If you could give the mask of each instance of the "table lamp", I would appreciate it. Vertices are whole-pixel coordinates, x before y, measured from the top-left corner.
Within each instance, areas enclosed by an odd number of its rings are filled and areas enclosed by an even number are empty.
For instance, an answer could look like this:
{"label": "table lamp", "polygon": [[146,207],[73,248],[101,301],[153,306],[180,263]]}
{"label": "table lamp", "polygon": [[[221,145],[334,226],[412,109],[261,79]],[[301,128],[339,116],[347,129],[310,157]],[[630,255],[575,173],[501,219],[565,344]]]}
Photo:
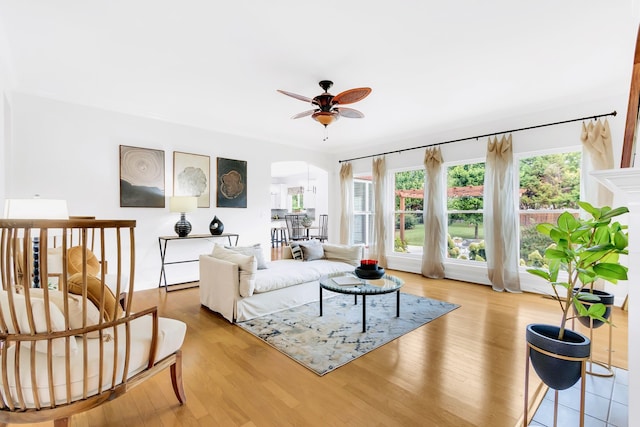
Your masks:
{"label": "table lamp", "polygon": [[194,212],[197,208],[197,197],[187,196],[174,196],[170,198],[170,211],[180,213],[180,220],[175,225],[174,229],[179,237],[186,237],[191,232],[192,228],[191,224],[186,220],[185,215],[188,212]]}
{"label": "table lamp", "polygon": [[[6,199],[5,204],[4,213],[3,217],[7,219],[69,219],[67,204],[66,200],[42,199],[37,197],[32,199]],[[40,250],[39,245],[39,236],[33,237],[33,288],[40,288],[39,254]]]}

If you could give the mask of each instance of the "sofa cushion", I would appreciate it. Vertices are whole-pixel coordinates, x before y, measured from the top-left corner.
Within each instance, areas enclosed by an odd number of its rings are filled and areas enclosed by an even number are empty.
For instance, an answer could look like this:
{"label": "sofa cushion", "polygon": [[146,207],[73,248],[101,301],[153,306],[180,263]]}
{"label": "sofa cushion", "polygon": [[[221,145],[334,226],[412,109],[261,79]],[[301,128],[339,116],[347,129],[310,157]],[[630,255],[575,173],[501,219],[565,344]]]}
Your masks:
{"label": "sofa cushion", "polygon": [[360,265],[360,261],[363,257],[363,245],[342,245],[322,243],[325,259],[343,262],[356,266]]}
{"label": "sofa cushion", "polygon": [[346,263],[322,259],[311,262],[301,262],[291,259],[284,259],[276,261],[270,262],[268,269],[257,271],[255,283],[255,293],[269,292],[274,290],[309,282],[317,281],[321,276],[329,274],[341,272],[354,271],[354,267]]}
{"label": "sofa cushion", "polygon": [[240,253],[244,255],[251,256],[255,256],[257,261],[257,269],[259,270],[267,268],[267,267],[263,252],[260,243],[254,245],[245,247],[233,246],[225,246],[225,249]]}
{"label": "sofa cushion", "polygon": [[255,279],[257,268],[257,261],[254,255],[249,256],[227,249],[220,245],[215,245],[212,254],[216,258],[228,261],[237,264],[239,269],[239,292],[242,297],[248,297],[254,294],[256,280]]}
{"label": "sofa cushion", "polygon": [[320,242],[313,240],[314,241],[300,242],[299,246],[302,250],[303,258],[302,256],[303,261],[310,261],[319,260],[324,258],[324,251],[322,246]]}

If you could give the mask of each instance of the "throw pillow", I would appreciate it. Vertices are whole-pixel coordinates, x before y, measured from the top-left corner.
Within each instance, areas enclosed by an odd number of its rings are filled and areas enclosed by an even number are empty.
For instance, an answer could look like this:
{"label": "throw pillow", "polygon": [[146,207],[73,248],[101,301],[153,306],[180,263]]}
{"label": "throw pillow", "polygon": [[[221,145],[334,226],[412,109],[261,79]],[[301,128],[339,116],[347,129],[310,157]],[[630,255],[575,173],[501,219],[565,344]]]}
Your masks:
{"label": "throw pillow", "polygon": [[282,259],[294,259],[293,256],[291,249],[291,246],[284,246],[282,250]]}
{"label": "throw pillow", "polygon": [[[67,302],[68,308],[69,326],[73,329],[81,329],[83,326],[83,316],[82,298],[69,292],[68,294]],[[100,315],[98,310],[93,303],[88,303],[86,306],[86,326],[92,326],[98,324],[100,319]],[[64,314],[64,295],[62,291],[53,290],[49,290],[49,301],[57,306],[60,311]],[[41,288],[30,289],[30,296],[33,298],[37,298],[44,299],[44,290]]]}
{"label": "throw pillow", "polygon": [[291,253],[294,260],[303,260],[303,254],[302,249],[298,243],[293,241],[290,245],[290,247]]}
{"label": "throw pillow", "polygon": [[[86,287],[87,297],[99,310],[102,297],[102,292],[104,289],[103,318],[107,321],[114,320],[114,313],[116,318],[122,317],[122,309],[117,299],[109,287],[103,284],[101,280],[94,276],[87,275],[87,280]],[[77,295],[82,295],[84,285],[81,273],[76,273],[67,280],[68,292]]]}
{"label": "throw pillow", "polygon": [[310,261],[322,259],[324,258],[324,251],[322,245],[317,241],[310,241],[306,242],[300,242],[298,246],[302,249],[303,257],[303,261]]}
{"label": "throw pillow", "polygon": [[[78,273],[82,273],[82,246],[75,246],[67,249],[67,274],[72,275]],[[87,274],[94,276],[98,274],[100,270],[100,264],[95,254],[88,249],[86,249],[86,254]]]}
{"label": "throw pillow", "polygon": [[323,246],[325,257],[330,260],[344,262],[358,267],[363,256],[364,245],[341,245],[325,243],[321,246]]}
{"label": "throw pillow", "polygon": [[[39,333],[45,333],[48,331],[45,310],[45,303],[43,299],[39,298],[31,297],[31,310],[35,332],[30,329],[29,316],[24,295],[16,294],[12,294],[13,306],[15,310],[17,325],[14,325],[11,315],[7,292],[0,289],[0,303],[3,319],[7,327],[8,333],[22,333],[27,334],[32,332]],[[60,332],[66,330],[64,316],[54,303],[49,302],[49,312],[52,332]],[[52,340],[52,352],[53,356],[67,356],[66,351],[65,337]],[[48,344],[46,340],[36,341],[36,351],[47,354]],[[76,340],[72,338],[69,342],[70,354],[74,354],[78,351]],[[23,342],[24,347],[30,347],[30,343]]]}
{"label": "throw pillow", "polygon": [[225,246],[225,248],[248,256],[255,256],[257,261],[257,269],[259,270],[268,268],[267,267],[263,252],[260,244],[256,244],[247,247],[231,246]]}
{"label": "throw pillow", "polygon": [[248,297],[252,295],[255,289],[255,276],[257,269],[257,261],[255,255],[248,256],[226,249],[220,245],[215,245],[212,255],[216,258],[231,262],[238,265],[239,273],[239,292],[242,297]]}

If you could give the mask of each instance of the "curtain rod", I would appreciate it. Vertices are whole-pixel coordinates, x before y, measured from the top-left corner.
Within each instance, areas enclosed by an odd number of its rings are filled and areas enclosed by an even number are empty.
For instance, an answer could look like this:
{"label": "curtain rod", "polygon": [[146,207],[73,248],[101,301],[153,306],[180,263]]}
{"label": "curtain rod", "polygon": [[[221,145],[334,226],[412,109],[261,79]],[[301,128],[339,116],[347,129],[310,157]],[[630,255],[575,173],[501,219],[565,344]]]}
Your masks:
{"label": "curtain rod", "polygon": [[340,163],[374,157],[383,155],[401,153],[405,151],[409,151],[418,149],[464,141],[474,139],[478,139],[491,136],[516,132],[551,126],[590,119],[596,120],[597,118],[609,116],[616,116],[617,112],[614,110],[613,112],[572,119],[550,123],[536,125],[510,130],[463,138],[414,147],[401,149],[375,154],[357,157],[338,161]]}

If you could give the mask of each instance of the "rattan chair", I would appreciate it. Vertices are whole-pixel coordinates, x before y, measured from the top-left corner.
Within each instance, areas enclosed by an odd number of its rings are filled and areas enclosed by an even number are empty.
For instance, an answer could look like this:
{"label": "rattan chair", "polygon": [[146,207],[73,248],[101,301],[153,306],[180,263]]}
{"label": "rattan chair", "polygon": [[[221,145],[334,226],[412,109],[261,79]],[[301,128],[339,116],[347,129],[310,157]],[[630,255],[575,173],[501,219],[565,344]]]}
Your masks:
{"label": "rattan chair", "polygon": [[[93,408],[117,397],[164,369],[170,368],[173,389],[180,404],[186,401],[182,381],[181,347],[186,330],[184,322],[159,317],[156,306],[136,313],[131,311],[133,292],[128,292],[124,311],[115,297],[126,287],[134,291],[135,244],[134,239],[135,220],[15,220],[1,219],[0,224],[0,352],[0,425],[8,423],[31,423],[53,420],[55,426],[67,426],[72,415]],[[67,253],[70,243],[66,236],[71,229],[81,234],[82,254],[88,253],[88,232],[93,229],[99,236],[101,264],[109,259],[109,268],[116,276],[115,293],[105,285],[105,272],[93,277],[87,272],[86,254],[82,256],[81,272],[69,275]],[[62,269],[56,289],[33,288],[34,269],[30,263],[33,239],[37,237],[40,248],[48,248],[54,234],[62,237]],[[38,275],[42,284],[48,284],[48,256],[39,259]],[[125,276],[129,278],[127,286],[122,281]]]}

